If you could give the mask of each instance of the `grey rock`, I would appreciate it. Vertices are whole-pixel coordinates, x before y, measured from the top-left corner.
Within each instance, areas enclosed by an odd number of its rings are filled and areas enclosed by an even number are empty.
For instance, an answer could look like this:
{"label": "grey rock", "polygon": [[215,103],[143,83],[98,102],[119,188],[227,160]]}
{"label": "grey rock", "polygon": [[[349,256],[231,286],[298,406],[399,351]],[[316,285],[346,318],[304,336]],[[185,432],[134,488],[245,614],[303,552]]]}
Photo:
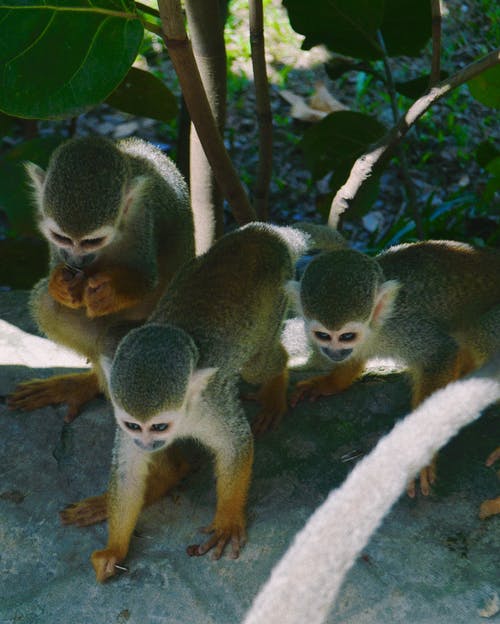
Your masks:
{"label": "grey rock", "polygon": [[[89,559],[91,552],[106,545],[106,525],[79,529],[60,525],[58,511],[72,501],[105,491],[114,429],[112,414],[104,399],[93,401],[71,425],[63,425],[64,406],[43,408],[30,413],[8,411],[4,401],[0,402],[2,479],[0,487],[0,624],[53,624],[60,621],[75,624],[235,624],[242,619],[258,590],[305,521],[332,489],[340,484],[356,462],[409,410],[408,385],[404,376],[382,366],[340,395],[302,403],[288,413],[279,429],[261,437],[256,443],[255,466],[248,507],[248,542],[238,560],[187,557],[186,546],[201,538],[196,529],[210,522],[216,498],[209,458],[202,455],[199,469],[162,501],[142,512],[126,563],[128,570],[102,586],[96,583]],[[441,453],[438,484],[429,499],[401,497],[346,578],[329,621],[345,624],[473,624],[485,621],[478,612],[491,613],[499,588],[500,517],[481,522],[476,515],[481,500],[498,495],[499,486],[495,470],[484,467],[484,458],[499,443],[498,406],[488,410],[478,422],[462,431]],[[0,395],[4,397],[21,381],[86,365],[81,359],[37,336],[26,309],[27,293],[0,293]],[[245,410],[251,419],[259,407],[246,401]],[[293,372],[292,382],[312,373]],[[353,509],[351,521],[354,529],[358,510]]]}

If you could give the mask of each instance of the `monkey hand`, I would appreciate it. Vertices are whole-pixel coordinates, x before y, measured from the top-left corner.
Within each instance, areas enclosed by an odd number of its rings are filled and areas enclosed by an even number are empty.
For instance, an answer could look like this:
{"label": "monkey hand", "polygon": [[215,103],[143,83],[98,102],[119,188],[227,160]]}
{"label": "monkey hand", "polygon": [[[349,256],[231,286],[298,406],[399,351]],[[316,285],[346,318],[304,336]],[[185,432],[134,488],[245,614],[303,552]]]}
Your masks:
{"label": "monkey hand", "polygon": [[91,561],[95,571],[97,581],[101,583],[116,574],[117,569],[116,564],[123,560],[123,556],[116,550],[111,548],[107,548],[102,550],[94,551],[91,556]]}
{"label": "monkey hand", "polygon": [[[84,304],[86,307],[88,317],[91,318],[108,315],[133,306],[139,302],[140,298],[138,295],[139,287],[136,291],[136,294],[131,294],[125,269],[114,269],[107,271],[102,271],[90,276],[87,282],[83,297]],[[128,276],[129,281],[133,276]]]}
{"label": "monkey hand", "polygon": [[212,559],[216,560],[220,559],[227,544],[231,542],[231,551],[230,558],[235,559],[239,557],[240,550],[246,542],[246,532],[243,520],[241,523],[224,524],[215,522],[207,527],[201,529],[202,533],[213,534],[205,542],[199,545],[196,544],[188,546],[186,551],[189,556],[202,556],[213,548]]}
{"label": "monkey hand", "polygon": [[53,270],[49,280],[48,290],[53,299],[67,307],[76,309],[83,306],[83,293],[85,281],[85,274],[81,271],[73,271],[62,263]]}
{"label": "monkey hand", "polygon": [[309,379],[298,382],[291,396],[290,401],[291,407],[295,407],[299,402],[308,397],[311,402],[322,396],[331,395],[337,393],[344,388],[338,388],[332,375],[328,373],[328,375],[317,376]]}

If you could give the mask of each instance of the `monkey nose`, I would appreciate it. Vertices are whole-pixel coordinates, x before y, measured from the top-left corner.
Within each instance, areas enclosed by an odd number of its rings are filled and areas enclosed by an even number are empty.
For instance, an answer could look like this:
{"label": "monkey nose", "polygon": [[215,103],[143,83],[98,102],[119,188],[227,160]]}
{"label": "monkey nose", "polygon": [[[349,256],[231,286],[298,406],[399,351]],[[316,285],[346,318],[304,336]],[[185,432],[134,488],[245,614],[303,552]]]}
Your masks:
{"label": "monkey nose", "polygon": [[96,254],[84,254],[86,255],[77,256],[73,256],[72,263],[76,268],[82,268],[89,265],[90,264],[95,260],[96,256]]}
{"label": "monkey nose", "polygon": [[333,361],[338,362],[343,360],[350,356],[353,350],[352,348],[348,349],[334,350],[327,347],[322,347],[321,350],[327,357]]}
{"label": "monkey nose", "polygon": [[134,443],[141,449],[148,452],[152,452],[157,450],[161,448],[165,445],[165,440],[156,440],[151,442],[145,443],[141,440],[137,438],[134,438]]}

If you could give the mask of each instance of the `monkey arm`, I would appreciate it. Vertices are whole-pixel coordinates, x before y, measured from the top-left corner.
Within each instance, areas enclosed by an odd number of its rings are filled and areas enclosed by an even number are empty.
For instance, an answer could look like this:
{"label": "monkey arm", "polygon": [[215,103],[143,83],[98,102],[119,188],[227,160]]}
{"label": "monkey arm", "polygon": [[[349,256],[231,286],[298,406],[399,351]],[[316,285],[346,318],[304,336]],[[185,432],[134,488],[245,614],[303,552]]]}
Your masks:
{"label": "monkey arm", "polygon": [[213,548],[213,559],[219,559],[228,543],[231,543],[231,558],[237,558],[246,540],[246,524],[245,511],[253,461],[253,440],[247,422],[243,440],[242,437],[243,431],[235,431],[233,435],[235,439],[229,440],[227,435],[214,436],[212,431],[212,440],[210,445],[215,453],[215,469],[217,481],[217,504],[214,518],[211,524],[203,529],[203,533],[212,534],[205,543],[188,546],[187,553],[191,556],[201,556]]}
{"label": "monkey arm", "polygon": [[344,363],[336,365],[332,371],[327,374],[314,377],[298,382],[291,396],[290,401],[291,406],[295,407],[297,403],[307,397],[312,401],[321,396],[336,394],[345,390],[360,376],[364,368],[365,364],[364,360],[353,359],[348,360]]}
{"label": "monkey arm", "polygon": [[135,446],[133,440],[117,428],[111,473],[110,485],[107,496],[108,526],[108,539],[106,548],[93,552],[91,559],[95,572],[97,581],[102,582],[116,573],[115,564],[124,560],[128,552],[131,537],[144,502],[149,464],[151,457],[149,453],[142,451]]}

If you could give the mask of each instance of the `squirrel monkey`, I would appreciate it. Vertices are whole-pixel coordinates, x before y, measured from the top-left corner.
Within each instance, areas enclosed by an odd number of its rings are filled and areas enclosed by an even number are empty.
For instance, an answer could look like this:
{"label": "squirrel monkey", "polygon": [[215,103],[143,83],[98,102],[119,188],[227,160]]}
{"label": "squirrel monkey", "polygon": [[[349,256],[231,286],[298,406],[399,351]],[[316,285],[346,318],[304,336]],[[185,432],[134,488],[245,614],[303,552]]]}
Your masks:
{"label": "squirrel monkey", "polygon": [[104,383],[99,361],[101,337],[111,325],[124,320],[145,320],[152,311],[169,281],[181,265],[194,256],[193,221],[186,184],[172,161],[153,146],[139,139],[129,139],[116,143],[101,137],[87,137],[68,140],[52,153],[47,172],[31,162],[27,164],[36,203],[39,229],[48,241],[50,249],[50,275],[34,287],[30,302],[33,314],[41,330],[51,339],[73,349],[87,358],[94,368],[91,372],[59,376],[44,380],[35,380],[19,385],[7,402],[12,409],[30,410],[49,404],[68,402],[67,422],[73,420],[84,403],[98,394]]}
{"label": "squirrel monkey", "polygon": [[[368,359],[374,357],[390,357],[404,362],[409,370],[412,382],[412,406],[416,407],[434,391],[479,366],[500,349],[500,251],[492,249],[478,248],[452,241],[429,241],[395,246],[373,258],[353,250],[339,250],[318,256],[307,266],[300,283],[290,283],[289,289],[305,320],[309,340],[332,363],[333,369],[327,374],[299,382],[292,397],[292,405],[307,396],[314,400],[317,396],[334,394],[347,388],[360,376]],[[427,494],[435,476],[435,462],[420,473],[421,492]],[[416,487],[412,483],[407,491],[413,497]]]}
{"label": "squirrel monkey", "polygon": [[[246,539],[245,507],[252,469],[253,437],[239,400],[237,383],[240,375],[248,382],[262,385],[257,395],[263,407],[258,420],[261,429],[276,424],[286,410],[287,354],[280,342],[281,328],[288,302],[284,284],[292,277],[295,260],[312,246],[314,238],[303,230],[253,223],[223,237],[208,251],[185,265],[174,278],[157,308],[146,324],[127,333],[116,349],[107,347],[101,359],[109,381],[109,392],[118,426],[108,493],[100,497],[93,497],[71,506],[61,513],[65,524],[89,524],[108,515],[108,547],[93,553],[92,560],[98,582],[115,574],[115,564],[126,558],[132,533],[142,507],[162,496],[171,477],[169,463],[164,461],[164,453],[171,443],[180,438],[195,438],[214,453],[217,484],[217,504],[213,521],[204,531],[212,534],[203,544],[188,547],[188,555],[201,555],[212,549],[217,560],[230,542],[232,558],[236,558]],[[336,231],[330,230],[333,247],[343,245],[343,240]]]}

